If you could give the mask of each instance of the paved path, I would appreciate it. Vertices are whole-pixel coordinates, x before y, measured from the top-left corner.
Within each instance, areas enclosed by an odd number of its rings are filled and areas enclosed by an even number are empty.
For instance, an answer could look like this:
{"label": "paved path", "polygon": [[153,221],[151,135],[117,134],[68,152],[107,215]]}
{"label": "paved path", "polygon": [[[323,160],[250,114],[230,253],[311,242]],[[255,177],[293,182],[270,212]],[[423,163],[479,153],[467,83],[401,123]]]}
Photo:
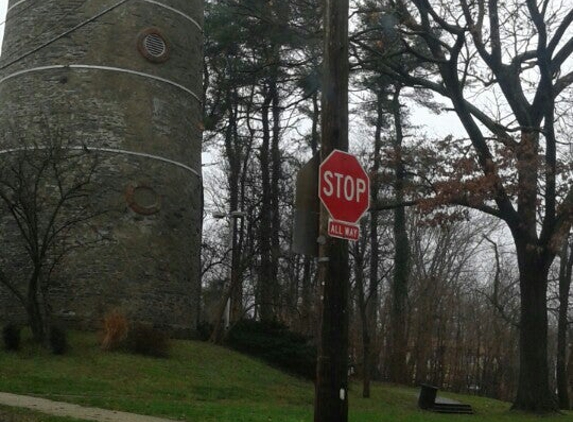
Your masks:
{"label": "paved path", "polygon": [[0,392],[0,404],[13,407],[25,408],[51,415],[69,417],[100,422],[173,422],[172,420],[117,411],[82,406],[29,396],[18,395]]}

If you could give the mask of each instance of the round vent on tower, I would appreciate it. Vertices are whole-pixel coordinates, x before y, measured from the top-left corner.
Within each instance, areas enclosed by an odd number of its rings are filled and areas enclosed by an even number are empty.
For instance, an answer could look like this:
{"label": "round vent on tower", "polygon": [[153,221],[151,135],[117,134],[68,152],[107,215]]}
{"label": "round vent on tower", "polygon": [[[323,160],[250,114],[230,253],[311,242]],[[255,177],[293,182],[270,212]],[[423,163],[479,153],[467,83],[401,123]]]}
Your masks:
{"label": "round vent on tower", "polygon": [[160,30],[156,28],[148,28],[140,33],[138,40],[138,51],[148,60],[155,63],[162,63],[168,60],[169,56],[169,45],[166,39],[162,34]]}

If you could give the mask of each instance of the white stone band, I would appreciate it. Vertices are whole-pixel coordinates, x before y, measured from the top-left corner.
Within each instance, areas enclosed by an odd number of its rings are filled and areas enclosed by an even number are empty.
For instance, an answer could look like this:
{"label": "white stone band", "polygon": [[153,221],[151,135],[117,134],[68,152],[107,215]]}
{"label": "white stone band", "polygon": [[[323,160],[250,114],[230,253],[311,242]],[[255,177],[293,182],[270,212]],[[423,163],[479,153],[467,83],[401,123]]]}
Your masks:
{"label": "white stone band", "polygon": [[[186,170],[201,178],[201,174],[194,169],[182,163],[163,157],[151,154],[118,149],[83,146],[69,146],[64,149],[77,150],[83,150],[87,152],[93,151],[135,156],[152,159],[170,164]],[[29,150],[40,149],[47,149],[48,147],[38,146],[40,147],[28,148],[17,148],[0,150],[0,155]]]}
{"label": "white stone band", "polygon": [[27,1],[29,0],[21,0],[17,2],[7,9],[7,14],[14,8]]}
{"label": "white stone band", "polygon": [[188,20],[192,23],[201,31],[203,31],[203,29],[197,21],[188,15],[170,6],[168,6],[162,3],[155,0],[140,0],[138,1],[143,1],[148,3],[157,5],[158,6],[166,9],[178,14]]}
{"label": "white stone band", "polygon": [[106,66],[74,64],[68,65],[53,65],[37,67],[18,71],[6,76],[0,80],[0,84],[1,84],[10,79],[29,73],[57,69],[64,69],[68,68],[73,69],[102,70],[130,74],[154,80],[171,85],[187,93],[197,100],[200,104],[203,101],[192,91],[188,88],[178,83],[165,78],[129,69]]}
{"label": "white stone band", "polygon": [[[188,20],[192,23],[201,31],[203,30],[199,23],[194,19],[188,15],[172,7],[155,0],[138,0],[148,3],[161,7],[177,14],[183,17]],[[20,0],[9,8],[8,7],[7,14],[14,8],[29,0]]]}

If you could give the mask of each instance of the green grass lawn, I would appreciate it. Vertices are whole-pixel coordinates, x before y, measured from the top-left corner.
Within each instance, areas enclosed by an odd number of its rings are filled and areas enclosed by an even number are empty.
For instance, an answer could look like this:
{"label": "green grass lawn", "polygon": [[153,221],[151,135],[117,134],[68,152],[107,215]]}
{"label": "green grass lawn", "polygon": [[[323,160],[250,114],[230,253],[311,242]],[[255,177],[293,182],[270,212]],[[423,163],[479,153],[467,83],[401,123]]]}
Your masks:
{"label": "green grass lawn", "polygon": [[[287,422],[312,421],[313,403],[313,384],[287,375],[256,360],[208,343],[175,341],[169,360],[139,357],[121,353],[101,352],[94,334],[73,334],[71,340],[72,350],[66,356],[55,356],[26,344],[21,352],[15,353],[0,352],[0,391],[37,395],[52,399],[86,405],[190,421],[244,422]],[[541,418],[508,412],[509,403],[468,396],[444,395],[473,405],[476,414],[472,416],[435,414],[418,410],[416,402],[417,389],[394,387],[375,383],[371,400],[361,398],[360,383],[351,385],[350,398],[350,422],[426,422],[454,421],[458,422],[535,421]],[[544,422],[568,420],[572,414],[542,418]],[[72,420],[61,418],[53,418],[40,421],[61,422]],[[24,421],[35,422],[41,419],[20,419]]]}

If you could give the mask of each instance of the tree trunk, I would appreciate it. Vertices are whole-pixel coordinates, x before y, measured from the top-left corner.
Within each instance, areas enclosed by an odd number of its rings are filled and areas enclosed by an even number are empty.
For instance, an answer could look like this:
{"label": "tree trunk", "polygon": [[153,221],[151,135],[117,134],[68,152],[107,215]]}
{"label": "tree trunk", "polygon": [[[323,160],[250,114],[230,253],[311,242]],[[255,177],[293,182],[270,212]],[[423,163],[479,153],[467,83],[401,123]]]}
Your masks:
{"label": "tree trunk", "polygon": [[568,242],[564,242],[561,257],[559,279],[559,305],[558,316],[557,339],[557,363],[556,372],[557,390],[559,405],[560,409],[568,410],[570,407],[569,392],[568,394],[569,381],[567,363],[567,333],[568,323],[567,316],[569,304],[569,296],[572,276],[573,260],[573,253],[569,247]]}
{"label": "tree trunk", "polygon": [[272,92],[267,91],[261,108],[262,128],[262,142],[260,150],[262,189],[260,220],[260,238],[261,258],[258,285],[259,295],[258,302],[261,321],[270,321],[274,319],[273,310],[273,296],[272,279],[273,275],[271,249],[271,232],[272,228],[271,203],[272,199],[271,184],[271,177],[270,154],[271,131],[269,119],[270,107],[273,96]]}
{"label": "tree trunk", "polygon": [[371,392],[370,385],[371,387],[372,367],[372,360],[371,339],[370,337],[367,316],[362,317],[362,331],[363,353],[363,390],[362,394],[363,398],[370,398]]}
{"label": "tree trunk", "polygon": [[519,226],[511,227],[516,247],[520,278],[520,355],[519,378],[517,396],[512,408],[518,410],[541,413],[558,411],[557,401],[549,386],[548,341],[547,292],[548,271],[554,257],[546,246],[541,245],[537,237],[537,186],[539,170],[538,156],[539,146],[537,132],[527,130],[522,132],[519,147],[517,151],[518,189],[518,211],[520,218]]}
{"label": "tree trunk", "polygon": [[26,308],[28,316],[29,321],[29,325],[32,332],[32,336],[34,341],[39,344],[44,344],[46,340],[46,331],[45,322],[39,305],[35,299],[32,299],[28,304]]}
{"label": "tree trunk", "polygon": [[[393,225],[395,243],[394,266],[394,272],[392,284],[391,327],[391,340],[392,346],[390,352],[389,381],[404,384],[408,383],[406,359],[407,353],[406,322],[406,308],[408,289],[408,282],[410,271],[410,258],[409,243],[406,225],[406,214],[404,206],[399,206],[394,211],[394,227]],[[402,143],[403,137],[400,104],[400,87],[397,85],[392,101],[395,130],[394,152],[395,158],[395,196],[397,204],[403,203],[404,197],[405,169],[402,160]]]}
{"label": "tree trunk", "polygon": [[521,306],[519,339],[520,343],[520,358],[518,392],[511,409],[537,413],[549,413],[557,410],[557,403],[556,398],[550,389],[549,380],[548,352],[547,281],[549,264],[546,258],[540,257],[536,252],[536,248],[524,240],[516,239],[517,250],[520,274],[520,290]]}
{"label": "tree trunk", "polygon": [[[231,217],[229,233],[230,239],[230,263],[228,284],[224,289],[218,305],[214,327],[210,340],[215,343],[221,343],[225,336],[223,323],[227,302],[230,301],[230,319],[229,323],[236,322],[242,313],[242,303],[243,285],[240,272],[241,250],[236,230],[236,218]],[[227,127],[225,131],[225,157],[229,165],[227,180],[229,187],[229,213],[240,210],[239,201],[241,182],[244,177],[241,173],[241,161],[244,156],[241,141],[239,137],[237,124],[238,106],[238,94],[236,88],[229,87],[225,92],[225,101],[227,105]],[[235,71],[229,63],[227,71],[231,74]]]}
{"label": "tree trunk", "polygon": [[573,351],[570,350],[567,363],[568,376],[568,380],[567,381],[570,388],[573,388]]}
{"label": "tree trunk", "polygon": [[[279,262],[281,253],[280,244],[281,219],[280,206],[282,196],[280,182],[282,179],[280,140],[281,125],[280,127],[281,110],[279,92],[277,84],[278,74],[278,68],[275,66],[272,73],[271,87],[272,101],[272,115],[273,121],[271,145],[271,221],[272,228],[270,233],[271,239],[271,278],[269,281],[271,285],[272,302],[272,314],[275,319],[281,310],[280,289],[278,279]],[[273,49],[274,63],[278,64],[280,60],[279,51],[276,47]]]}
{"label": "tree trunk", "polygon": [[356,242],[353,244],[354,254],[354,264],[353,266],[357,297],[358,307],[358,311],[361,325],[362,347],[363,389],[363,398],[370,398],[371,367],[371,339],[370,335],[371,321],[369,321],[368,306],[368,293],[365,285],[364,264],[364,252],[365,248],[360,248],[361,242]]}
{"label": "tree trunk", "polygon": [[[363,351],[364,355],[363,364],[363,398],[370,398],[370,384],[373,373],[378,364],[377,360],[378,352],[371,346],[376,344],[378,322],[377,318],[378,298],[379,272],[379,251],[378,228],[378,220],[379,212],[373,209],[370,214],[370,223],[369,232],[371,253],[370,254],[370,262],[369,287],[368,292],[364,291],[366,295],[365,308],[365,314],[362,319],[363,345]],[[378,173],[381,166],[381,156],[380,151],[382,147],[382,139],[381,134],[383,122],[383,108],[382,104],[384,99],[384,93],[377,93],[377,113],[374,148],[374,159],[372,171],[373,175],[371,182],[371,199],[372,203],[377,203],[380,186],[378,178]]]}
{"label": "tree trunk", "polygon": [[[237,125],[238,103],[237,99],[238,95],[235,89],[229,89],[227,92],[227,101],[229,101],[228,116],[228,128],[225,134],[225,150],[229,167],[228,181],[229,187],[229,212],[239,211],[239,198],[242,148],[240,144]],[[231,218],[230,237],[231,235],[230,250],[229,290],[230,294],[230,322],[236,322],[242,313],[242,299],[243,287],[242,280],[239,273],[240,253],[237,242],[236,225],[236,218]],[[226,300],[221,306],[224,311],[226,304]],[[217,325],[221,325],[221,320],[218,320]],[[219,337],[218,333],[215,337]]]}
{"label": "tree trunk", "polygon": [[30,329],[31,329],[33,338],[36,343],[45,344],[47,333],[47,313],[39,299],[39,291],[42,287],[41,275],[41,260],[34,261],[34,270],[29,282],[26,297],[27,297],[25,306],[28,317]]}
{"label": "tree trunk", "polygon": [[231,251],[230,286],[230,324],[234,324],[242,318],[243,310],[243,284],[240,275],[240,250],[238,238],[237,225],[238,224],[237,217],[231,217]]}

